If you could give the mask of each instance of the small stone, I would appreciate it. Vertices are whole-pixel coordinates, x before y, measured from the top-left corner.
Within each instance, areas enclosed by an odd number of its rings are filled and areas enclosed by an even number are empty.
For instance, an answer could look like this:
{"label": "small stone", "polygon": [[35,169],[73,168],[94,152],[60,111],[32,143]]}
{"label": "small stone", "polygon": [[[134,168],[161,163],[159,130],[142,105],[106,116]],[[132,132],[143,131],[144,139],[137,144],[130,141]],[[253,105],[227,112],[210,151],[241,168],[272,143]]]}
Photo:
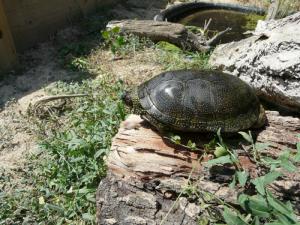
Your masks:
{"label": "small stone", "polygon": [[194,203],[189,203],[186,207],[185,212],[188,216],[192,218],[196,218],[199,214],[201,211],[200,207],[198,206]]}
{"label": "small stone", "polygon": [[187,205],[188,205],[188,202],[186,198],[182,197],[180,198],[179,199],[179,203],[180,209],[184,211],[185,210]]}
{"label": "small stone", "polygon": [[167,192],[164,192],[164,198],[169,199],[173,197],[173,193],[169,191],[165,191]]}
{"label": "small stone", "polygon": [[125,218],[125,224],[132,225],[147,225],[147,221],[144,219],[140,217],[134,216],[129,216]]}
{"label": "small stone", "polygon": [[109,218],[111,219],[107,219],[104,221],[105,225],[113,225],[117,224],[117,220],[113,218]]}

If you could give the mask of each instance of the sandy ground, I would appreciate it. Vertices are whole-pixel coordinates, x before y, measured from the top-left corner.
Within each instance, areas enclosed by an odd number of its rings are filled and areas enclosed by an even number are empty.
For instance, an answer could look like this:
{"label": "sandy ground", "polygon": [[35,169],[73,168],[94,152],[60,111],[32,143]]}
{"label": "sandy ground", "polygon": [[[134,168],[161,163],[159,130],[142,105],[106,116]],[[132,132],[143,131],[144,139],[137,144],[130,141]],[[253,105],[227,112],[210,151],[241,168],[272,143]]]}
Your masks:
{"label": "sandy ground", "polygon": [[[26,160],[25,156],[39,149],[34,136],[31,132],[31,123],[26,118],[26,111],[29,104],[46,95],[44,89],[56,81],[70,81],[79,76],[78,72],[73,72],[62,67],[58,59],[58,53],[61,42],[68,43],[75,41],[82,36],[82,31],[75,27],[70,27],[61,31],[50,41],[38,45],[34,48],[20,55],[20,65],[22,72],[12,71],[4,79],[0,81],[0,169],[14,170],[23,165]],[[120,78],[129,77],[128,83],[134,80],[139,80],[140,82],[161,71],[160,69],[154,66],[148,53],[138,54],[132,57],[113,61],[109,52],[99,51],[91,54],[96,64],[99,60],[99,65],[103,66],[103,70],[108,71]],[[136,0],[129,0],[126,5],[122,4],[116,5],[112,11],[116,18],[146,18],[151,19],[158,13],[160,9],[165,7],[167,3],[163,1],[150,1],[147,3]]]}
{"label": "sandy ground", "polygon": [[25,160],[24,154],[33,151],[37,148],[34,138],[30,131],[29,127],[30,125],[24,117],[29,103],[45,95],[43,88],[58,80],[67,80],[72,78],[73,74],[60,68],[59,64],[55,58],[55,49],[50,42],[39,45],[37,49],[33,49],[27,52],[22,56],[21,63],[26,66],[24,73],[13,75],[11,75],[0,84],[0,93],[1,98],[0,103],[2,107],[2,111],[0,113],[0,167],[13,168],[21,163]]}

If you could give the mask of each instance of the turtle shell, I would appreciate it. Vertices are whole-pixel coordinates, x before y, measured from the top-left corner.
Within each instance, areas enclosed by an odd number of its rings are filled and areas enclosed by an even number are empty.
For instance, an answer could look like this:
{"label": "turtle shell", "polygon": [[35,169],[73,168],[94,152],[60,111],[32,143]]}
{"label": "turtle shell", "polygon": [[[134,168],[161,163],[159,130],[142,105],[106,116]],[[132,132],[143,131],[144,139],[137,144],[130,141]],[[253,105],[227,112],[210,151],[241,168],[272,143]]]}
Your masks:
{"label": "turtle shell", "polygon": [[178,70],[180,71],[171,71],[162,73],[142,84],[138,88],[138,95],[141,105],[146,111],[148,115],[156,120],[166,127],[181,131],[199,132],[216,131],[221,128],[223,132],[234,132],[250,128],[258,119],[260,108],[260,103],[253,89],[246,83],[237,77],[221,72],[215,71]]}

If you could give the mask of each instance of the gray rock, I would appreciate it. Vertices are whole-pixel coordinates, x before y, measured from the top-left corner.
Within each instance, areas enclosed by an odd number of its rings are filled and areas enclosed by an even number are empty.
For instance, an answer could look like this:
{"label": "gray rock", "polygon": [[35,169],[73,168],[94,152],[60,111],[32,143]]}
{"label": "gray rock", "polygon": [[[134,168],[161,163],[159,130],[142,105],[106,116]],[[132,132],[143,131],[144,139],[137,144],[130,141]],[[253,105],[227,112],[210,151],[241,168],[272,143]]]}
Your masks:
{"label": "gray rock", "polygon": [[210,59],[210,64],[214,67],[221,69],[234,75],[239,77],[254,87],[261,98],[294,111],[300,112],[300,12],[279,20],[263,21],[259,21],[256,29],[251,37],[240,41],[221,45],[215,49]]}

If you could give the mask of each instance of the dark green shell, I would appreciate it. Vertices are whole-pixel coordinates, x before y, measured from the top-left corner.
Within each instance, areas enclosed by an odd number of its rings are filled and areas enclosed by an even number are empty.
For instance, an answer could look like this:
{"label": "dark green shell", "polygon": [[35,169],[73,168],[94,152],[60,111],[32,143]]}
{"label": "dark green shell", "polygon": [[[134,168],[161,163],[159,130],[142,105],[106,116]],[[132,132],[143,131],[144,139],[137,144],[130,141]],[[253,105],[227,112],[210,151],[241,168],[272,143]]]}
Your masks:
{"label": "dark green shell", "polygon": [[220,128],[225,132],[233,132],[250,128],[258,119],[260,108],[259,100],[251,87],[240,79],[234,76],[217,71],[205,71],[181,70],[179,71],[173,71],[162,73],[142,84],[138,88],[138,96],[142,106],[151,117],[160,122],[164,126],[176,130],[197,132],[216,131]]}

